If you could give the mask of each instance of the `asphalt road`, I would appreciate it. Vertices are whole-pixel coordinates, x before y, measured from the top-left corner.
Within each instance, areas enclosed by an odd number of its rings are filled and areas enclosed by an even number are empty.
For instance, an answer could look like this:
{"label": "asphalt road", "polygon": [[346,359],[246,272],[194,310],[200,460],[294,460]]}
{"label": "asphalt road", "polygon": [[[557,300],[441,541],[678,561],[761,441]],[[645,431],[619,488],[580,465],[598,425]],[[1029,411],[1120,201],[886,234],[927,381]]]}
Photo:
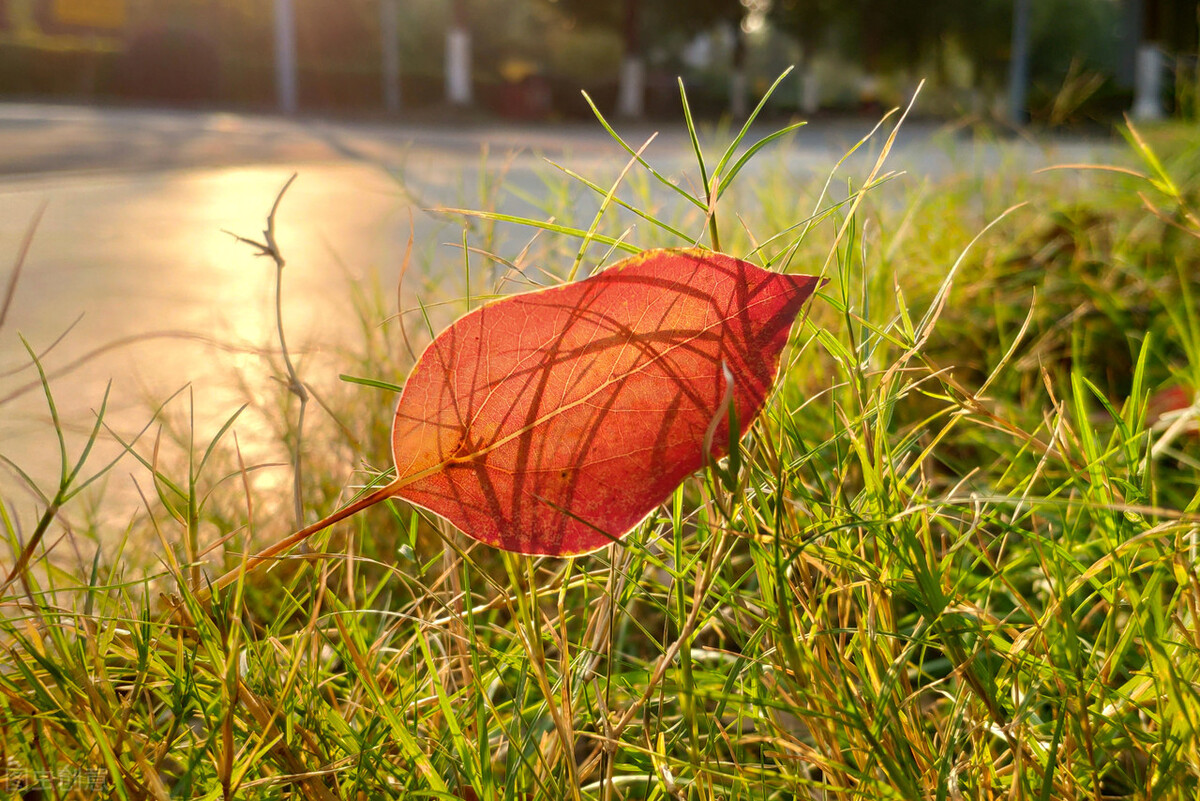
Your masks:
{"label": "asphalt road", "polygon": [[[294,171],[300,175],[278,210],[279,243],[288,261],[284,313],[291,343],[313,359],[355,321],[347,311],[351,284],[377,275],[383,287],[394,285],[412,217],[423,264],[438,247],[461,238],[455,223],[425,210],[435,206],[479,206],[482,177],[502,171],[512,191],[499,193],[501,209],[537,215],[529,200],[545,192],[546,157],[602,181],[613,179],[627,158],[599,125],[457,127],[299,120],[238,114],[0,104],[0,277],[8,275],[33,218],[45,206],[0,333],[0,452],[43,482],[55,475],[58,457],[47,410],[19,333],[40,354],[53,377],[59,409],[76,449],[110,378],[113,425],[128,432],[144,419],[150,403],[191,382],[201,429],[212,430],[238,404],[246,376],[263,374],[262,352],[274,346],[273,270],[227,232],[257,237],[277,192]],[[1085,140],[980,144],[925,123],[904,127],[893,164],[909,171],[912,181],[956,170],[1030,169],[1050,163],[1092,160],[1108,146]],[[841,155],[873,126],[868,120],[815,123],[754,169],[784,170],[800,179],[829,171]],[[685,183],[690,181],[691,147],[681,126],[662,132],[645,153],[660,171]],[[33,505],[12,475],[0,470],[0,493],[26,508]],[[641,144],[655,131],[649,125],[620,129],[630,142]],[[413,279],[436,286],[441,276],[423,275]],[[860,165],[878,150],[866,146]]]}
{"label": "asphalt road", "polygon": [[[435,158],[449,167],[477,167],[482,147],[487,146],[495,159],[506,160],[516,152],[519,162],[570,156],[576,162],[622,158],[610,135],[597,124],[544,125],[494,124],[430,125],[378,122],[348,123],[317,118],[301,119],[230,113],[0,103],[0,175],[39,175],[62,172],[143,172],[168,169],[220,168],[245,165],[356,162],[393,167]],[[838,156],[873,127],[873,120],[828,120],[813,124],[792,142],[795,156],[817,157]],[[635,146],[656,132],[658,138],[649,153],[660,158],[690,157],[690,143],[682,125],[618,124],[620,134]],[[937,126],[914,121],[906,126],[900,141],[901,149],[924,148]],[[936,146],[921,158],[928,161],[941,148]]]}

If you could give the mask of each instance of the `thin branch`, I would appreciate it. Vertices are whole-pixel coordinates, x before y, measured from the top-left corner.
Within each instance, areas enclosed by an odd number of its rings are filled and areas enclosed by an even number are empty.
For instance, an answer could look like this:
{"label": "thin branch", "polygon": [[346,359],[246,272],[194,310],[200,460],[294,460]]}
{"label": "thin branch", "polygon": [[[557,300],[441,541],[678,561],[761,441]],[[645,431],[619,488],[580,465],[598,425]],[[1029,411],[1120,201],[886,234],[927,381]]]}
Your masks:
{"label": "thin branch", "polygon": [[276,328],[287,375],[286,388],[299,400],[299,407],[293,456],[293,493],[295,525],[297,529],[304,527],[302,494],[303,486],[303,466],[302,462],[303,432],[309,393],[297,373],[286,342],[282,312],[282,294],[283,272],[286,262],[277,244],[275,224],[276,215],[283,197],[299,174],[293,173],[278,193],[267,218],[267,225],[263,233],[264,241],[260,242],[231,233],[237,241],[250,245],[258,250],[258,255],[271,258],[276,267],[276,287],[275,296]]}

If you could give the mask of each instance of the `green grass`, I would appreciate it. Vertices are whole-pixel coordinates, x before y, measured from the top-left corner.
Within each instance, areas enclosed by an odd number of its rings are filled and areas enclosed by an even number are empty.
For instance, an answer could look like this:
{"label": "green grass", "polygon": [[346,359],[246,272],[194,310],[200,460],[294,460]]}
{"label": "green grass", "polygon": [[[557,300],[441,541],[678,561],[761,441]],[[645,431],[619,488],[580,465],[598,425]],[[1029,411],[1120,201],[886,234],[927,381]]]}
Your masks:
{"label": "green grass", "polygon": [[[547,170],[541,234],[485,209],[469,220],[466,254],[420,264],[422,274],[464,276],[460,298],[407,286],[408,315],[389,317],[390,289],[360,286],[355,301],[362,334],[339,354],[343,374],[396,384],[441,318],[488,297],[613,260],[624,245],[712,244],[773,266],[831,277],[793,337],[778,391],[744,443],[739,465],[693,478],[620,545],[574,560],[518,558],[475,545],[444,524],[400,505],[377,508],[315,538],[306,553],[240,579],[205,603],[207,583],[286,531],[293,501],[287,467],[264,487],[236,447],[237,419],[212,442],[193,441],[183,397],[174,399],[122,464],[141,462],[147,511],[124,531],[93,522],[71,493],[91,475],[63,445],[63,482],[41,490],[49,514],[29,565],[4,592],[0,632],[0,757],[11,783],[49,773],[48,797],[64,797],[79,770],[105,787],[98,797],[604,799],[1193,798],[1200,789],[1200,583],[1197,576],[1200,446],[1191,428],[1149,402],[1164,387],[1200,387],[1195,156],[1177,137],[1162,137],[1164,155],[1134,140],[1124,163],[1146,177],[1104,172],[1019,175],[1003,168],[926,184],[871,169],[805,184],[775,168],[748,183],[729,174],[751,143],[736,137],[730,155],[704,160],[705,177],[665,191],[635,157],[620,183]],[[304,436],[304,507],[311,520],[385,473],[393,394],[383,388],[306,374],[317,395]],[[297,447],[294,405],[285,390],[249,414],[273,421],[281,455]],[[35,529],[4,504],[0,516],[13,563]],[[581,192],[600,204],[595,219],[571,214]],[[864,147],[881,153],[894,118]]]}

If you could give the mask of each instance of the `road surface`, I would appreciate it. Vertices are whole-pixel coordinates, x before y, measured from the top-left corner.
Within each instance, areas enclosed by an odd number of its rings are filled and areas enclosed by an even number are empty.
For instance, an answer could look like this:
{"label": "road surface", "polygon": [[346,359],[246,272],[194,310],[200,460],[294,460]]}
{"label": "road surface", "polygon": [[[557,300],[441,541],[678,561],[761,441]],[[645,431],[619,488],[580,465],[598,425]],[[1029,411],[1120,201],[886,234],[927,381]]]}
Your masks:
{"label": "road surface", "polygon": [[[415,282],[435,294],[446,270],[447,288],[455,287],[462,256],[452,247],[462,236],[455,222],[423,210],[440,205],[478,207],[482,177],[502,170],[512,190],[497,195],[503,209],[538,217],[535,200],[557,173],[542,160],[547,157],[602,182],[611,181],[628,158],[598,125],[443,127],[345,123],[235,114],[0,104],[0,288],[39,209],[45,206],[0,334],[0,452],[44,483],[57,472],[57,443],[20,334],[44,359],[73,448],[78,448],[108,381],[112,380],[111,421],[120,432],[134,431],[152,403],[191,382],[201,431],[212,431],[250,389],[268,383],[263,353],[274,349],[273,267],[226,232],[258,237],[274,197],[293,171],[300,175],[278,210],[279,244],[287,259],[284,312],[290,342],[310,360],[356,321],[349,305],[351,284],[376,275],[384,287],[394,286],[412,218],[418,243]],[[918,122],[903,130],[894,162],[917,179],[958,169],[985,171],[1012,160],[995,145],[978,146]],[[872,127],[867,120],[810,125],[756,169],[787,170],[799,181],[828,172],[846,150]],[[659,135],[645,154],[664,174],[692,184],[690,144],[681,126]],[[1080,140],[1018,145],[1020,165],[1092,159],[1107,146]],[[25,518],[35,505],[12,474],[0,470],[0,491]],[[586,227],[596,199],[579,190],[579,221]],[[653,127],[621,129],[633,143],[645,142]]]}

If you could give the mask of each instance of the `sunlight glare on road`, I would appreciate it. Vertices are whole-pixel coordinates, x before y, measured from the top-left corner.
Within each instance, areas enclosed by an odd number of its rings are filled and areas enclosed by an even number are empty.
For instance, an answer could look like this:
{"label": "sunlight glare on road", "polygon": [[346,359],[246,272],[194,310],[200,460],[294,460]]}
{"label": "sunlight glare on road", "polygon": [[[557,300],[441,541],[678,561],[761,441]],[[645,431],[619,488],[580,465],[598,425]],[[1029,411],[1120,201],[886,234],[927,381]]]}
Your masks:
{"label": "sunlight glare on road", "polygon": [[[268,212],[291,171],[276,165],[137,174],[52,176],[14,180],[0,188],[1,263],[6,273],[26,226],[41,202],[48,203],[17,288],[10,317],[0,335],[0,371],[24,367],[18,374],[0,375],[0,450],[42,481],[56,473],[57,456],[44,399],[17,333],[23,333],[40,352],[70,327],[71,331],[44,359],[58,393],[59,410],[79,445],[111,378],[110,420],[124,433],[139,429],[156,403],[190,382],[195,397],[197,436],[213,433],[243,400],[275,390],[270,354],[277,354],[274,263],[226,232],[261,241]],[[377,269],[386,275],[398,269],[397,246],[405,201],[398,187],[382,171],[358,165],[306,165],[281,203],[277,216],[277,240],[285,258],[283,315],[292,350],[302,364],[356,323],[348,304],[350,283]],[[239,424],[244,446],[254,436]]]}

